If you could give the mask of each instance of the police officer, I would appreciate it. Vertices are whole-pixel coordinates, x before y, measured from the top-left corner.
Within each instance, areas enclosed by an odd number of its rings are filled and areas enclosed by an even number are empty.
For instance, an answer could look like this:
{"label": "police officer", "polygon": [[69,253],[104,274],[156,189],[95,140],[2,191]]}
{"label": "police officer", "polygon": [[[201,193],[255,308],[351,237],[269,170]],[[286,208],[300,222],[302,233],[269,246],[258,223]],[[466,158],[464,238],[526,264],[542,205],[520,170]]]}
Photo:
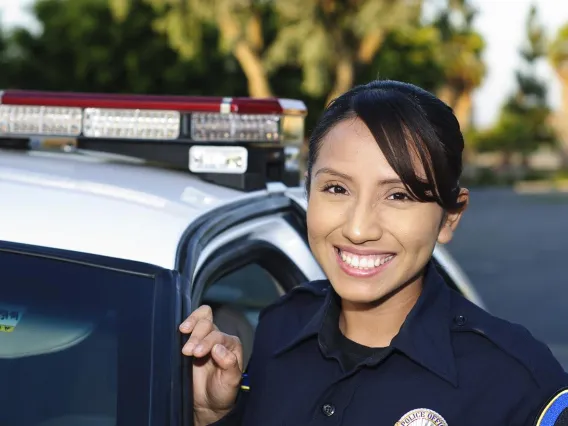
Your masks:
{"label": "police officer", "polygon": [[459,186],[464,143],[459,125],[451,109],[433,95],[412,85],[391,81],[376,81],[354,88],[335,100],[326,110],[311,135],[306,180],[308,200],[307,224],[310,247],[328,278],[299,287],[262,312],[247,373],[242,376],[242,349],[238,339],[218,331],[209,307],[201,306],[180,327],[181,333],[192,333],[182,353],[194,357],[193,373],[195,421],[197,426],[209,424],[259,426],[281,425],[416,426],[519,426],[560,424],[567,419],[568,377],[545,345],[533,338],[525,328],[492,316],[449,288],[444,282],[431,258],[435,245],[449,243],[470,198],[467,190]]}

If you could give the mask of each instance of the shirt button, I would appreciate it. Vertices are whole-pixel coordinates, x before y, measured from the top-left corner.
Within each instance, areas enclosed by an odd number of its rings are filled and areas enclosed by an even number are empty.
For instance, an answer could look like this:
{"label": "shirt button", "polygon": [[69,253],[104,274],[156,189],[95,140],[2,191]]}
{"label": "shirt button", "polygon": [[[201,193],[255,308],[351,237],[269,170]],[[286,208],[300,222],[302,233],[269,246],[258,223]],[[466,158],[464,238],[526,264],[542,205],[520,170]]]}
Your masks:
{"label": "shirt button", "polygon": [[329,404],[324,404],[322,407],[322,412],[328,417],[332,416],[335,412],[335,408],[333,405]]}
{"label": "shirt button", "polygon": [[459,316],[454,317],[454,323],[458,326],[462,326],[466,324],[467,320],[467,318],[466,317],[462,315],[457,315]]}

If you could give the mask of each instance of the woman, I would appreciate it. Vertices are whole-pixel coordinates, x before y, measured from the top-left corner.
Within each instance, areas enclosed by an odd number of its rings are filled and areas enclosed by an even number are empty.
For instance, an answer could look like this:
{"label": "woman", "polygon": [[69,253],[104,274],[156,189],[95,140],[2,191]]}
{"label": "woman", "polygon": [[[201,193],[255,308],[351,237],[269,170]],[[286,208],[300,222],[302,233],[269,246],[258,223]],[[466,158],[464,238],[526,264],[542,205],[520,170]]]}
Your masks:
{"label": "woman", "polygon": [[532,425],[546,404],[568,381],[566,374],[544,345],[534,339],[525,329],[489,315],[446,286],[431,261],[434,245],[449,243],[470,198],[467,190],[459,187],[464,143],[459,125],[450,108],[433,95],[413,85],[391,81],[376,81],[354,88],[337,99],[327,108],[311,136],[306,181],[308,201],[307,223],[310,247],[329,280],[308,283],[287,295],[263,312],[257,331],[245,387],[241,385],[242,348],[237,339],[217,331],[210,309],[202,305],[180,327],[181,333],[192,333],[182,353],[195,358],[193,371],[195,420],[197,426],[209,424],[258,426],[281,425],[455,425]]}

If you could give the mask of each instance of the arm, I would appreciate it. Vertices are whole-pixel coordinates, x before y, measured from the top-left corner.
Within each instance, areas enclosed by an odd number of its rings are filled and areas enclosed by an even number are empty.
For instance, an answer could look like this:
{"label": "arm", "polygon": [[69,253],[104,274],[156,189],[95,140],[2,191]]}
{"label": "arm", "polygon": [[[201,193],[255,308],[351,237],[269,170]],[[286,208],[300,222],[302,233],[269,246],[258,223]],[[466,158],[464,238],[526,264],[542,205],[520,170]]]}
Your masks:
{"label": "arm", "polygon": [[534,390],[523,399],[513,414],[513,418],[508,426],[563,426],[568,423],[568,374],[564,373],[558,376],[556,380],[550,382]]}

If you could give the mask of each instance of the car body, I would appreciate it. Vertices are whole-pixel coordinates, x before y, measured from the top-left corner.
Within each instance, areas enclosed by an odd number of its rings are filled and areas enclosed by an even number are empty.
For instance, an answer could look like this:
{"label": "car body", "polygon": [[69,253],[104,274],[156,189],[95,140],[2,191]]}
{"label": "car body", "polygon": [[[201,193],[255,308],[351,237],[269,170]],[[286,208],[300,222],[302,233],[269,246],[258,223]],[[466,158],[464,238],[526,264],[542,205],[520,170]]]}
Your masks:
{"label": "car body", "polygon": [[[190,361],[180,354],[184,339],[177,331],[180,321],[203,302],[211,305],[221,329],[240,336],[248,360],[259,312],[301,282],[325,277],[308,246],[305,219],[307,204],[302,186],[289,187],[280,182],[267,182],[264,189],[240,190],[202,179],[198,174],[156,166],[138,158],[93,150],[57,150],[0,148],[0,273],[0,374],[2,378],[0,424],[16,424],[28,426],[106,425],[188,425],[192,423]],[[471,283],[443,246],[435,248],[434,258],[449,285],[483,307]]]}

